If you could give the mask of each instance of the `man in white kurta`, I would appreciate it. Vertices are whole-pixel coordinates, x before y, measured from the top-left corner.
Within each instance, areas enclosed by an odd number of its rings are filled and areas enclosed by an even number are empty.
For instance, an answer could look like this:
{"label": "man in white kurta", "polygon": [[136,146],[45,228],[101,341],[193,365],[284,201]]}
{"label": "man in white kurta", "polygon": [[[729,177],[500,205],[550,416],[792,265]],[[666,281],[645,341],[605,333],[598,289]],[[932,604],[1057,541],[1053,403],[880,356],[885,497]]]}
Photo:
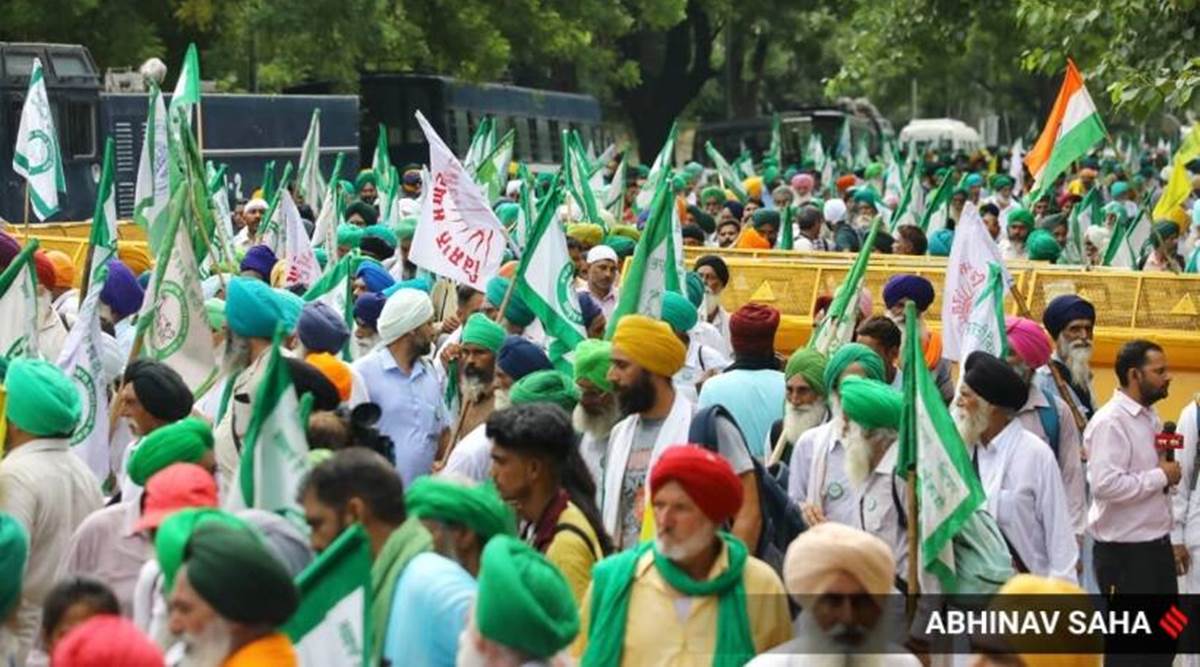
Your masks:
{"label": "man in white kurta", "polygon": [[1186,546],[1190,557],[1190,565],[1187,572],[1180,578],[1180,593],[1192,595],[1200,593],[1200,538],[1200,495],[1197,491],[1198,464],[1197,449],[1200,444],[1197,419],[1198,396],[1188,403],[1181,413],[1177,425],[1177,432],[1183,436],[1184,448],[1177,453],[1177,458],[1180,462],[1182,474],[1180,483],[1176,487],[1171,498],[1173,521],[1171,533],[1171,544]]}

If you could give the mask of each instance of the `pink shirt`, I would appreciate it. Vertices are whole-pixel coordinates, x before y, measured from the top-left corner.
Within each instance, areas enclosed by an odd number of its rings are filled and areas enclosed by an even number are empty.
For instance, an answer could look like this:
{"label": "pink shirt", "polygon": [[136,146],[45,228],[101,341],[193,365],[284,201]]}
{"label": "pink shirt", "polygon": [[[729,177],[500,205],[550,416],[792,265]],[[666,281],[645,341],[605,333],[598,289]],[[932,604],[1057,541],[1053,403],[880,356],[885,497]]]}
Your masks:
{"label": "pink shirt", "polygon": [[1088,516],[1091,533],[1098,542],[1147,542],[1167,536],[1172,526],[1170,495],[1163,492],[1167,482],[1166,474],[1158,468],[1159,460],[1154,444],[1156,434],[1160,429],[1160,420],[1152,410],[1138,403],[1118,389],[1111,400],[1097,411],[1084,432],[1084,444],[1089,456],[1087,473],[1092,495],[1092,503]]}

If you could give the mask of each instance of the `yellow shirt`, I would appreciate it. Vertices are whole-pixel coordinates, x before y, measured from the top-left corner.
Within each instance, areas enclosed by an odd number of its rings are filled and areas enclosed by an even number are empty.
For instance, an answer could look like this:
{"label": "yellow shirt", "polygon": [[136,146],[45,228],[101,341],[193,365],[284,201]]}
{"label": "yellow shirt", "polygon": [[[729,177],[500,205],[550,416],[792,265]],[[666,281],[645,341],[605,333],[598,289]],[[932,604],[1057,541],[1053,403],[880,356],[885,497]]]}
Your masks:
{"label": "yellow shirt", "polygon": [[[715,649],[718,598],[714,596],[690,598],[671,588],[653,566],[653,552],[648,552],[639,559],[632,588],[622,654],[622,665],[635,666],[710,667]],[[793,634],[785,590],[777,575],[766,563],[750,556],[745,564],[743,579],[749,624],[757,653],[761,653],[790,639]],[[591,589],[590,585],[581,605],[581,631],[571,651],[577,658],[583,656],[587,643],[587,630],[590,623]],[[708,576],[711,580],[728,567],[728,547],[723,547]]]}
{"label": "yellow shirt", "polygon": [[573,503],[569,502],[559,516],[558,525],[567,524],[582,531],[589,539],[588,544],[577,534],[568,530],[559,530],[547,548],[545,554],[546,558],[562,572],[571,588],[574,599],[578,603],[590,586],[592,568],[603,555],[599,552],[599,541],[594,531],[581,511]]}
{"label": "yellow shirt", "polygon": [[222,667],[297,667],[299,663],[294,649],[288,637],[281,633],[275,633],[261,638],[244,646],[225,660]]}

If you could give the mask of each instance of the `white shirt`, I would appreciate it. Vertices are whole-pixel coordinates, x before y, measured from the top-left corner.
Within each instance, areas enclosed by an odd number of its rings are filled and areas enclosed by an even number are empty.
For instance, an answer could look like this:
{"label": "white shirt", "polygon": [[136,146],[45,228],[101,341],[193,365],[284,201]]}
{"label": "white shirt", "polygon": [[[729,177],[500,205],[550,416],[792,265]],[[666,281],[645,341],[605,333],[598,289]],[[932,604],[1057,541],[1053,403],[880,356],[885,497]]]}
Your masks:
{"label": "white shirt", "polygon": [[452,449],[446,464],[441,473],[462,475],[478,482],[486,481],[490,477],[492,442],[486,435],[486,422],[477,426],[463,437]]}
{"label": "white shirt", "polygon": [[688,333],[690,340],[695,341],[712,348],[728,358],[733,354],[728,331],[723,332],[714,324],[705,321],[701,316],[696,325]]}
{"label": "white shirt", "polygon": [[[1087,506],[1081,450],[1081,435],[1070,409],[1062,400],[1051,394],[1054,399],[1058,425],[1058,446],[1057,457],[1069,511],[1075,535],[1080,536],[1084,533],[1087,521]],[[1029,395],[1026,404],[1016,416],[1016,420],[1031,434],[1048,444],[1050,440],[1044,429],[1039,410],[1050,406],[1043,388],[1033,381],[1030,386]]]}
{"label": "white shirt", "polygon": [[995,518],[1003,533],[1019,555],[1031,574],[1054,577],[1076,583],[1075,566],[1079,556],[1057,461],[1045,443],[1025,430],[1017,420],[1012,420],[987,446],[976,446],[974,457],[986,497],[987,509]]}
{"label": "white shirt", "polygon": [[[1196,493],[1197,458],[1196,451],[1198,444],[1197,404],[1195,400],[1191,400],[1180,414],[1177,425],[1177,432],[1183,436],[1184,448],[1176,452],[1176,458],[1180,463],[1182,473],[1180,482],[1175,488],[1171,495],[1173,510],[1173,526],[1171,532],[1171,542],[1176,545],[1185,544],[1190,547],[1200,547],[1200,493]],[[1196,570],[1197,563],[1191,569]]]}
{"label": "white shirt", "polygon": [[599,439],[590,432],[584,431],[581,436],[579,448],[580,455],[588,469],[596,486],[596,502],[599,507],[602,496],[602,490],[601,485],[604,479],[604,471],[609,440],[611,433]]}
{"label": "white shirt", "polygon": [[906,502],[907,486],[904,480],[895,477],[894,472],[899,447],[893,442],[860,488],[856,490],[858,498],[858,521],[853,525],[881,539],[891,547],[896,563],[896,573],[903,579],[907,577],[907,532],[900,525],[903,508],[898,508],[895,501]]}
{"label": "white shirt", "polygon": [[676,391],[682,393],[691,403],[696,403],[698,399],[698,392],[697,385],[708,371],[713,370],[722,371],[732,363],[729,358],[710,346],[703,344],[698,339],[692,338],[689,343],[684,365],[672,378]]}
{"label": "white shirt", "polygon": [[[798,439],[793,451],[793,469],[790,474],[788,494],[799,502],[809,502],[819,506],[827,520],[851,526],[859,526],[858,507],[858,498],[846,474],[844,464],[845,450],[838,436],[842,421],[834,419],[808,431]],[[806,475],[798,475],[806,451],[810,461]],[[793,487],[795,481],[795,494]]]}

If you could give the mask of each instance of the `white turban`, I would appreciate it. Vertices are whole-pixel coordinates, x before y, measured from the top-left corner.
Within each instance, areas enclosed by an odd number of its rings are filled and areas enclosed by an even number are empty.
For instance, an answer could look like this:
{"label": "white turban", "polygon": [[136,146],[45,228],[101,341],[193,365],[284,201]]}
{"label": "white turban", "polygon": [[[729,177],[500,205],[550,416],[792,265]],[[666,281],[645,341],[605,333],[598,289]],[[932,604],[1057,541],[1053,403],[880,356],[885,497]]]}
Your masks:
{"label": "white turban", "polygon": [[833,522],[824,522],[806,530],[791,543],[787,551],[783,568],[786,588],[792,596],[817,596],[823,594],[836,575],[844,572],[859,582],[868,593],[874,596],[886,595],[892,591],[895,574],[895,561],[889,546],[879,538],[864,531]]}
{"label": "white turban", "polygon": [[398,290],[387,299],[378,318],[377,329],[382,344],[386,346],[429,321],[434,315],[433,307],[429,297],[424,291],[408,288]]}
{"label": "white turban", "polygon": [[511,180],[507,182],[505,191],[505,195],[511,197],[520,193],[521,184],[521,180]]}
{"label": "white turban", "polygon": [[265,212],[268,208],[267,202],[261,198],[254,198],[245,203],[243,210],[246,212],[261,211]]}
{"label": "white turban", "polygon": [[1086,239],[1101,252],[1103,253],[1107,247],[1112,233],[1105,227],[1101,225],[1094,225],[1087,228],[1085,235]]}
{"label": "white turban", "polygon": [[617,254],[614,249],[606,245],[594,245],[588,252],[586,256],[586,262],[589,264],[604,260],[609,260],[615,263],[619,263]]}
{"label": "white turban", "polygon": [[832,198],[825,202],[823,211],[825,220],[831,224],[845,220],[846,206],[843,200],[836,198]]}

